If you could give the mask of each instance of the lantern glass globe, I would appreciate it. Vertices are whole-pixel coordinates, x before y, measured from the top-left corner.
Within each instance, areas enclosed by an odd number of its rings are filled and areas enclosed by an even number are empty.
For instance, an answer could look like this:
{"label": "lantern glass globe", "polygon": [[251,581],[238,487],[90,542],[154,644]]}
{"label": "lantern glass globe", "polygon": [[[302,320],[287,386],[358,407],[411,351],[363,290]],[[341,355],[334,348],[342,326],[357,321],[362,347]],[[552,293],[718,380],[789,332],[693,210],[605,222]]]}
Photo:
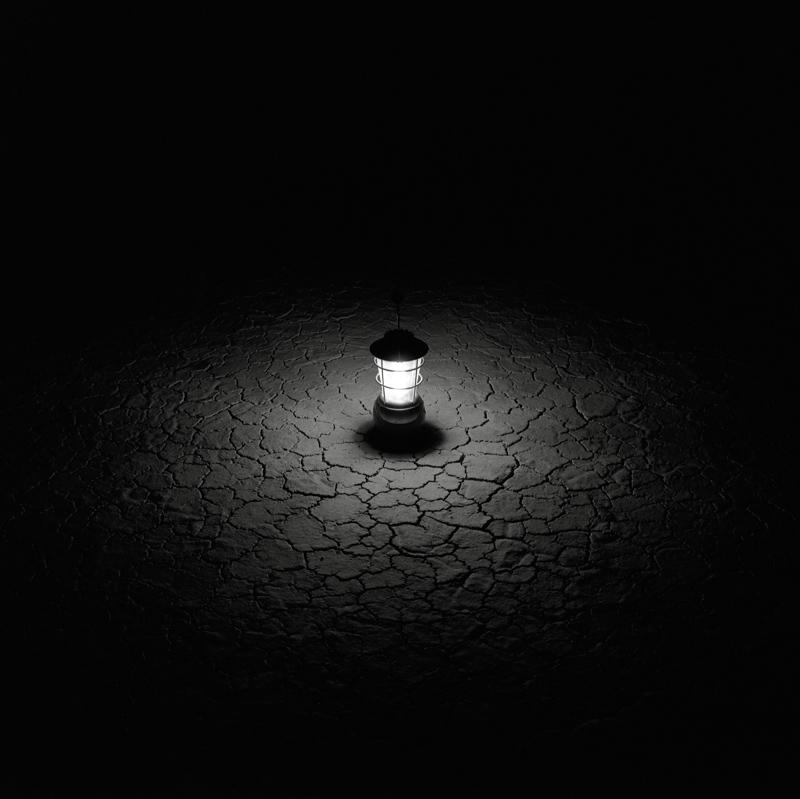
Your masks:
{"label": "lantern glass globe", "polygon": [[379,369],[376,379],[382,387],[382,398],[387,405],[401,407],[413,404],[416,398],[416,387],[423,380],[419,370],[424,362],[423,358],[407,361],[386,361],[376,358],[375,362]]}

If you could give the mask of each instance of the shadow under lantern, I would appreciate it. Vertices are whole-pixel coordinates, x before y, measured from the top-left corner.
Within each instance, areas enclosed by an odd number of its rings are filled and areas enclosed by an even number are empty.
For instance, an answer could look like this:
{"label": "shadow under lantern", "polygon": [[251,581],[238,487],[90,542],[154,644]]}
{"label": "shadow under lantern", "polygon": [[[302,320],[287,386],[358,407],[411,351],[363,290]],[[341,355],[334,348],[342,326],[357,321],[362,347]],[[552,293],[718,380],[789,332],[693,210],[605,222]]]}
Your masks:
{"label": "shadow under lantern", "polygon": [[400,329],[387,331],[383,337],[370,346],[370,351],[378,368],[376,379],[382,389],[373,406],[373,417],[376,425],[383,427],[408,425],[421,423],[425,417],[424,403],[417,390],[422,378],[420,370],[424,362],[424,355],[429,351],[426,343],[418,339],[409,331]]}

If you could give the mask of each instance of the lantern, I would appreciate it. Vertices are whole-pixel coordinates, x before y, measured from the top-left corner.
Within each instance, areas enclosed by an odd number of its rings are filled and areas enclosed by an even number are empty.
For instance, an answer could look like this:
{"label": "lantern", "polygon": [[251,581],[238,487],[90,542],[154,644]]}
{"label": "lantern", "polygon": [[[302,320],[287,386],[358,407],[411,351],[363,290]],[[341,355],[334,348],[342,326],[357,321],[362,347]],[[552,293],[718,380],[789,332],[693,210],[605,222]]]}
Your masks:
{"label": "lantern", "polygon": [[403,425],[422,421],[425,416],[424,403],[416,390],[422,379],[420,369],[424,362],[424,356],[428,351],[428,346],[407,330],[397,329],[388,331],[382,338],[370,345],[370,351],[378,368],[376,379],[381,388],[373,408],[373,417],[377,425]]}

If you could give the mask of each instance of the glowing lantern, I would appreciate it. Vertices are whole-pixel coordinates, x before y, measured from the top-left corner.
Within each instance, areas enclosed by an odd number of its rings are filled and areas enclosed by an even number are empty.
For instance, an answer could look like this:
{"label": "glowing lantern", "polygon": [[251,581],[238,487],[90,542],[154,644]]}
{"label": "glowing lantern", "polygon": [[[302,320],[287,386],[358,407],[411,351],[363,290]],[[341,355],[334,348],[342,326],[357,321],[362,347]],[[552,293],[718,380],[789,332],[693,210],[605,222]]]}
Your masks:
{"label": "glowing lantern", "polygon": [[376,379],[381,387],[381,391],[374,404],[373,415],[376,424],[403,425],[424,420],[425,414],[424,404],[416,389],[422,380],[420,369],[424,362],[424,356],[428,351],[428,346],[407,330],[397,329],[388,331],[383,338],[370,345],[370,351],[378,368]]}

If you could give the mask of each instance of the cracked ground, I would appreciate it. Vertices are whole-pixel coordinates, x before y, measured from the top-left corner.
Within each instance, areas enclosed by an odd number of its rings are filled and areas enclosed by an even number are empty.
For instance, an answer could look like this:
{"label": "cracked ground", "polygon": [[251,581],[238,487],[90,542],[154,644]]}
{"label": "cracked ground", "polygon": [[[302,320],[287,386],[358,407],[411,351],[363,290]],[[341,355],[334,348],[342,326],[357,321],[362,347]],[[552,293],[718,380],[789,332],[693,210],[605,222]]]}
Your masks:
{"label": "cracked ground", "polygon": [[350,281],[261,280],[235,291],[186,296],[144,324],[117,326],[115,336],[86,327],[78,343],[54,341],[35,362],[22,358],[4,408],[6,477],[2,514],[6,584],[7,725],[17,737],[16,757],[34,776],[53,777],[105,795],[153,795],[157,788],[254,787],[270,795],[455,795],[474,785],[503,794],[513,780],[566,795],[584,783],[624,786],[655,796],[681,785],[778,779],[788,749],[781,723],[789,720],[793,607],[784,442],[771,431],[769,396],[754,413],[736,357],[702,338],[682,337],[615,313],[601,314],[562,286],[482,285],[466,280],[425,283],[408,292],[401,322],[431,347],[422,371],[427,423],[411,437],[387,439],[373,431],[371,410],[378,388],[368,346],[392,324],[388,281],[358,278]]}

